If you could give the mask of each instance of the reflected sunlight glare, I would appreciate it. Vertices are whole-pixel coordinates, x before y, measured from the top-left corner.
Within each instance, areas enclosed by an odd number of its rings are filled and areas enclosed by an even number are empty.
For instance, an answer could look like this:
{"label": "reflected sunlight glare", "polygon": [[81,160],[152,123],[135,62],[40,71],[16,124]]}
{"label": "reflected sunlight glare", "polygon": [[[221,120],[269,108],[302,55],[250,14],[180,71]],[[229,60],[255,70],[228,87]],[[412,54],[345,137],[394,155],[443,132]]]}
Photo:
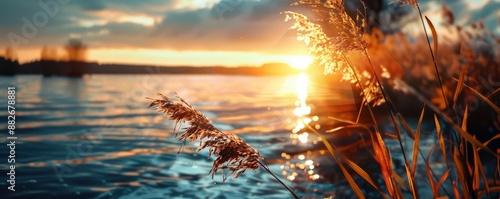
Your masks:
{"label": "reflected sunlight glare", "polygon": [[[317,116],[308,116],[311,112],[311,107],[306,103],[308,95],[309,81],[309,77],[304,73],[300,73],[295,80],[295,88],[297,99],[295,102],[295,108],[293,112],[296,117],[296,124],[289,137],[292,139],[292,145],[305,144],[311,140],[314,144],[318,143],[315,138],[310,138],[310,133],[303,129],[312,122],[317,122],[320,118]],[[285,165],[281,165],[282,173],[289,181],[306,180],[317,180],[321,177],[314,170],[319,164],[314,164],[313,160],[306,159],[310,154],[310,150],[306,153],[291,156],[285,152],[280,155],[287,160]],[[319,129],[318,123],[314,128]]]}
{"label": "reflected sunlight glare", "polygon": [[309,114],[310,114],[310,107],[306,105],[306,100],[308,92],[308,80],[309,82],[308,76],[304,73],[300,73],[296,80],[296,91],[298,100],[296,101],[295,105],[297,106],[294,111],[294,114],[299,117]]}
{"label": "reflected sunlight glare", "polygon": [[290,66],[295,69],[303,70],[307,69],[309,65],[313,62],[314,59],[310,56],[304,55],[300,55],[298,56],[291,56],[286,58],[287,61]]}

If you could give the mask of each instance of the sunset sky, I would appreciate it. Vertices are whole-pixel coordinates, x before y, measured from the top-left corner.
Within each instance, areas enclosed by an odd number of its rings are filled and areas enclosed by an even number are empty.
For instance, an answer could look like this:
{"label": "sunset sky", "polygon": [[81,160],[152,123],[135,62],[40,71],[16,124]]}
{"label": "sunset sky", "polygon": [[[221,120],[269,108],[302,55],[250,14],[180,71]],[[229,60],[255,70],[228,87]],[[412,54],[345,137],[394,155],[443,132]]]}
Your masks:
{"label": "sunset sky", "polygon": [[[42,46],[59,48],[58,53],[61,57],[64,53],[61,47],[71,38],[79,38],[89,46],[88,60],[106,63],[121,63],[169,65],[259,65],[266,62],[290,61],[297,55],[306,55],[307,51],[303,44],[296,41],[296,33],[289,31],[290,23],[284,23],[285,16],[279,12],[296,9],[290,6],[291,0],[123,0],[17,0],[15,1],[0,1],[0,55],[13,39],[17,41],[17,53],[20,61],[24,62],[39,59]],[[485,18],[486,24],[497,24],[499,2],[495,0],[474,0],[470,1],[458,0],[450,4],[456,13],[465,22],[470,19]],[[25,27],[28,22],[35,26],[36,33]],[[486,13],[483,8],[487,9],[490,14]],[[433,1],[437,4],[442,1]]]}

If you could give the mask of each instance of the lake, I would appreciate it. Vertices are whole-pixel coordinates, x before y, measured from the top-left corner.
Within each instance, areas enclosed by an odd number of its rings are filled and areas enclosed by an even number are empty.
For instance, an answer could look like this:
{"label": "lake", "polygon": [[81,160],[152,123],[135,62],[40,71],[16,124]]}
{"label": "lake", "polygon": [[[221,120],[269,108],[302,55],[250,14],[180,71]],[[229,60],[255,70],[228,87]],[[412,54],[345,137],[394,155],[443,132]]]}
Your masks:
{"label": "lake", "polygon": [[[31,76],[1,77],[0,86],[6,92],[0,92],[0,104],[7,106],[7,86],[16,86],[16,148],[15,193],[8,190],[7,175],[2,175],[0,183],[2,198],[292,198],[289,192],[261,168],[254,171],[248,171],[235,180],[231,178],[222,183],[221,172],[213,178],[208,174],[214,157],[208,157],[208,150],[195,153],[199,143],[188,143],[181,153],[177,154],[182,143],[171,134],[175,123],[148,106],[150,101],[145,97],[156,97],[157,92],[173,97],[175,92],[212,120],[215,126],[221,130],[233,132],[259,151],[272,171],[305,198],[319,198],[333,196],[353,196],[347,184],[333,186],[330,182],[340,171],[328,167],[333,163],[331,158],[319,158],[325,152],[319,139],[310,132],[305,132],[299,121],[307,121],[319,131],[323,131],[330,126],[324,115],[343,117],[355,111],[353,96],[349,86],[345,84],[333,84],[320,78],[301,74],[297,76],[276,76],[270,77],[206,75],[95,75],[76,78]],[[0,168],[8,172],[8,146],[2,144]],[[7,143],[7,122],[0,124],[2,130],[1,143]],[[7,118],[8,112],[2,111],[0,117]]]}

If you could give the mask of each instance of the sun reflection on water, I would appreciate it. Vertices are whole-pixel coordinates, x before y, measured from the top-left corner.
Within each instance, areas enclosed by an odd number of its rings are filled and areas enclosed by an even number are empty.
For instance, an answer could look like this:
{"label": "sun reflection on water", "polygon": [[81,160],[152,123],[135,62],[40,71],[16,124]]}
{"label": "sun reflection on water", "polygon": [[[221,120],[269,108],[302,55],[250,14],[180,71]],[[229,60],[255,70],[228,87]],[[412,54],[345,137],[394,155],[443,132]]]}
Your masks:
{"label": "sun reflection on water", "polygon": [[296,89],[297,99],[295,103],[296,108],[294,110],[294,115],[295,115],[299,117],[310,114],[311,109],[310,108],[306,103],[306,99],[308,95],[308,89],[309,77],[304,73],[300,73],[296,79]]}
{"label": "sun reflection on water", "polygon": [[[295,126],[292,130],[290,137],[292,140],[292,145],[305,145],[317,143],[316,139],[311,138],[311,133],[304,128],[312,122],[320,120],[318,116],[310,116],[311,112],[311,107],[307,104],[307,100],[309,92],[309,79],[308,75],[304,73],[300,73],[295,80],[295,88],[297,99],[295,102],[295,108],[292,113],[296,116],[296,122]],[[281,165],[282,173],[289,181],[300,180],[316,180],[320,178],[320,175],[316,173],[314,169],[319,165],[307,157],[311,151],[308,151],[307,153],[292,155],[286,153],[282,153],[281,156],[287,160],[284,165]],[[317,129],[320,129],[319,123],[313,127]]]}

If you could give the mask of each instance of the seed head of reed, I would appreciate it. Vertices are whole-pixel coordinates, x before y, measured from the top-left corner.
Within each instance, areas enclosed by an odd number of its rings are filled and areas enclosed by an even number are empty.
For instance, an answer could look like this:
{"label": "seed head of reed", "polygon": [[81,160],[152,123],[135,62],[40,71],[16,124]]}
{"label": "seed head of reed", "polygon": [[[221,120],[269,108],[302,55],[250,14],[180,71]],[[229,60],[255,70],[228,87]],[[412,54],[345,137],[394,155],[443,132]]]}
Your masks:
{"label": "seed head of reed", "polygon": [[[176,94],[177,101],[173,101],[166,96],[159,94],[160,99],[153,99],[149,107],[156,107],[156,111],[169,115],[170,120],[176,121],[174,129],[175,136],[177,137],[179,132],[183,131],[178,140],[192,142],[199,140],[200,144],[198,152],[206,148],[209,148],[209,156],[214,155],[216,158],[213,163],[212,168],[209,173],[212,174],[212,178],[219,169],[223,169],[223,181],[225,181],[229,175],[234,175],[234,179],[238,177],[248,169],[254,170],[258,168],[261,157],[258,151],[249,145],[233,133],[223,132],[216,128],[207,117],[200,112],[196,110],[184,100]],[[180,127],[183,122],[188,122],[190,126],[182,129]],[[225,173],[225,169],[230,170],[226,177]]]}
{"label": "seed head of reed", "polygon": [[[287,11],[285,21],[295,20],[291,28],[299,33],[297,39],[304,42],[309,48],[309,54],[315,55],[320,65],[324,66],[325,70],[325,74],[336,73],[342,74],[342,81],[347,81],[359,88],[364,88],[360,95],[365,95],[366,103],[372,103],[377,106],[385,102],[378,84],[374,82],[374,75],[361,66],[354,66],[350,63],[349,54],[353,52],[364,52],[367,48],[368,44],[365,38],[365,33],[366,21],[360,11],[355,20],[350,17],[346,11],[342,0],[330,0],[326,1],[318,0],[301,0],[291,5],[300,5],[309,7],[316,17],[312,18],[300,13]],[[371,75],[363,75],[367,73]]]}

